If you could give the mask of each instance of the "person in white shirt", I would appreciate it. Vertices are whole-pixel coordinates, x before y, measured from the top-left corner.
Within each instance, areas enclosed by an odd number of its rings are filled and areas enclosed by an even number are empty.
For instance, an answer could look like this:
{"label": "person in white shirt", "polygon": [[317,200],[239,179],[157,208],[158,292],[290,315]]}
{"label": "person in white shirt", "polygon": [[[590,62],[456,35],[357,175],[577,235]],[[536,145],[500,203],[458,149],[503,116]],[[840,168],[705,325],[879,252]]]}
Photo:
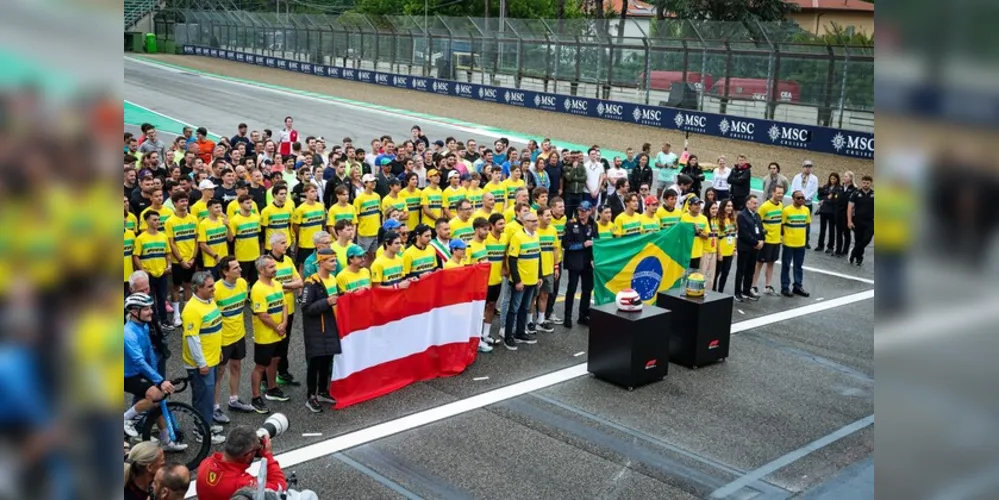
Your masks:
{"label": "person in white shirt", "polygon": [[619,157],[614,157],[613,166],[606,172],[607,180],[607,189],[606,194],[608,196],[614,193],[617,180],[623,178],[628,179],[628,171],[623,168],[623,160]]}
{"label": "person in white shirt", "polygon": [[[813,163],[811,160],[805,160],[802,165],[802,172],[796,175],[793,179],[791,185],[791,193],[801,191],[805,197],[805,205],[813,213],[813,201],[817,196],[819,184],[818,177],[812,173]],[[806,227],[806,249],[811,249],[810,242],[810,225]]]}
{"label": "person in white shirt", "polygon": [[586,187],[591,203],[598,207],[601,203],[602,188],[606,181],[607,176],[601,161],[599,148],[591,148],[588,152],[588,158],[584,165],[587,173]]}
{"label": "person in white shirt", "polygon": [[285,127],[279,132],[280,150],[281,155],[287,156],[292,154],[292,144],[299,141],[299,133],[293,127],[293,118],[290,116],[286,116],[284,120]]}
{"label": "person in white shirt", "polygon": [[724,156],[720,156],[717,161],[717,167],[714,171],[713,184],[719,201],[730,198],[730,185],[728,181],[731,170],[727,165],[727,161]]}
{"label": "person in white shirt", "polygon": [[653,168],[657,175],[653,187],[657,197],[661,197],[664,190],[674,182],[677,175],[680,171],[678,164],[678,158],[676,154],[671,152],[671,144],[667,142],[663,144],[661,152],[657,154]]}

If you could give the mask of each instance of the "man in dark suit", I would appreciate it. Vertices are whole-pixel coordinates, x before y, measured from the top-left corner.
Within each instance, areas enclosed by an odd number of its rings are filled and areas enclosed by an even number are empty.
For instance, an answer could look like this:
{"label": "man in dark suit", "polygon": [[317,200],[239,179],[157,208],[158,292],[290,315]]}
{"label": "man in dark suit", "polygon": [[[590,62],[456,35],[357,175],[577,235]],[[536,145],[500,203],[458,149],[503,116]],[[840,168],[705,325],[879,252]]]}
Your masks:
{"label": "man in dark suit", "polygon": [[763,247],[765,235],[762,221],[757,211],[759,207],[759,199],[754,195],[749,195],[745,200],[744,208],[737,217],[738,232],[737,239],[737,249],[738,253],[737,268],[735,280],[735,299],[740,302],[746,299],[755,301],[759,299],[759,295],[751,290],[756,262],[759,250]]}
{"label": "man in dark suit", "polygon": [[625,178],[621,178],[616,181],[615,188],[615,192],[608,196],[607,199],[606,205],[610,207],[612,212],[612,220],[615,220],[620,213],[624,212],[625,208],[625,197],[629,192],[629,181]]}
{"label": "man in dark suit", "polygon": [[583,200],[577,210],[577,214],[566,226],[562,244],[565,251],[563,265],[568,274],[568,281],[565,302],[563,326],[568,329],[573,328],[571,319],[577,284],[581,278],[582,286],[579,313],[577,324],[588,326],[591,293],[594,287],[593,272],[593,257],[592,250],[593,240],[597,234],[595,222],[592,218],[593,209],[592,204],[587,200]]}

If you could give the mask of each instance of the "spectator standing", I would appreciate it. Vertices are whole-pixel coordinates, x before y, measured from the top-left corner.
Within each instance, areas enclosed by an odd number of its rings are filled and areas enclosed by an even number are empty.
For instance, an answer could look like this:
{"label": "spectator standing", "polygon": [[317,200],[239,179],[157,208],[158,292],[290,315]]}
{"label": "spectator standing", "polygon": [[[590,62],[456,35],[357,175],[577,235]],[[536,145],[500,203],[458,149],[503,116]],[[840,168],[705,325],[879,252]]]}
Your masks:
{"label": "spectator standing", "polygon": [[[796,175],[792,180],[791,187],[791,192],[801,191],[805,197],[805,206],[810,212],[810,214],[814,213],[813,208],[813,201],[817,196],[819,184],[818,177],[812,173],[814,163],[810,160],[805,160],[802,165],[802,172]],[[810,225],[806,229],[806,240],[805,249],[811,249],[810,240]]]}
{"label": "spectator standing", "polygon": [[724,156],[720,156],[717,161],[717,167],[714,171],[713,176],[713,186],[716,191],[717,198],[719,201],[727,199],[731,196],[730,190],[729,179],[732,169],[728,167],[727,160]]}
{"label": "spectator standing", "polygon": [[752,290],[754,276],[759,251],[764,247],[765,233],[761,218],[758,213],[759,203],[758,198],[754,195],[750,195],[743,203],[745,208],[737,216],[737,267],[735,279],[735,299],[740,302],[747,298],[751,300],[759,300],[759,295]]}
{"label": "spectator standing", "polygon": [[[822,252],[824,249],[827,254],[831,254],[835,253],[836,243],[839,239],[838,231],[838,227],[836,219],[838,199],[843,193],[840,177],[838,173],[831,173],[828,178],[827,183],[819,189],[818,194],[819,201],[820,231],[819,240],[815,250]],[[826,244],[826,235],[828,229],[828,244]]]}
{"label": "spectator standing", "polygon": [[572,214],[575,213],[576,208],[580,206],[586,196],[587,170],[582,161],[574,156],[569,164],[563,168],[563,183],[568,213]]}
{"label": "spectator standing", "polygon": [[674,182],[676,176],[679,172],[677,155],[671,152],[671,143],[665,142],[662,147],[661,151],[657,154],[653,167],[657,175],[653,185],[652,186],[657,198],[661,197],[663,191]]}
{"label": "spectator standing", "polygon": [[298,131],[294,129],[294,120],[290,115],[284,118],[284,128],[280,131],[279,138],[280,146],[279,153],[285,157],[292,155],[292,145],[300,140]]}
{"label": "spectator standing", "polygon": [[[190,380],[192,391],[192,406],[199,412],[206,422],[213,422],[216,376],[216,367],[220,364],[222,345],[222,316],[214,300],[215,291],[214,280],[208,272],[199,272],[194,274],[190,284],[193,289],[193,297],[185,306],[181,316],[183,323],[183,360]],[[222,427],[209,424],[211,428],[211,441],[213,445],[221,444],[226,439],[221,435]]]}
{"label": "spectator standing", "polygon": [[[731,271],[733,260],[736,256],[736,242],[738,230],[734,205],[731,199],[724,199],[718,202],[719,208],[716,225],[719,234],[718,239],[718,246],[717,271],[712,290],[723,293],[729,275]],[[739,289],[737,284],[736,291]]]}
{"label": "spectator standing", "polygon": [[736,205],[735,207],[737,211],[741,211],[751,191],[752,169],[752,165],[747,162],[744,155],[740,155],[735,166],[729,176],[730,193]]}
{"label": "spectator standing", "polygon": [[617,180],[623,178],[627,179],[630,173],[622,167],[623,163],[619,156],[614,159],[613,165],[607,172],[607,194],[608,196],[614,193]]}
{"label": "spectator standing", "polygon": [[[784,208],[782,212],[783,246],[781,273],[781,294],[786,297],[792,297],[796,295],[803,297],[810,297],[803,287],[803,264],[807,241],[807,227],[811,224],[812,218],[811,208],[806,204],[807,198],[801,190],[792,192],[792,205]],[[794,275],[793,287],[792,289],[791,276],[792,268]]]}
{"label": "spectator standing", "polygon": [[336,401],[328,394],[328,386],[335,354],[342,353],[336,323],[337,284],[335,274],[337,262],[335,253],[327,247],[319,250],[315,253],[318,266],[316,273],[307,278],[301,298],[303,314],[303,328],[307,362],[307,408],[314,413],[322,412],[321,403],[335,405]]}
{"label": "spectator standing", "polygon": [[166,160],[167,148],[166,144],[157,137],[157,128],[150,126],[146,131],[144,135],[145,139],[139,147],[137,151],[144,156],[153,152],[157,153],[157,166],[161,168]]}
{"label": "spectator standing", "polygon": [[[563,187],[562,185],[563,171],[564,166],[562,160],[556,155],[551,155],[545,168],[545,169],[549,179],[549,186],[547,186],[551,197],[561,196]],[[511,148],[511,155],[517,151]],[[568,158],[571,155],[564,155]]]}
{"label": "spectator standing", "polygon": [[872,176],[864,176],[861,181],[861,187],[851,194],[847,213],[849,229],[853,231],[855,236],[854,248],[849,261],[858,267],[862,265],[866,248],[870,243],[874,234],[874,192],[872,188],[873,180]]}
{"label": "spectator standing", "polygon": [[630,187],[636,190],[642,185],[645,184],[649,186],[653,185],[655,175],[649,164],[650,158],[647,154],[641,154],[638,159],[638,164],[632,171],[629,181]]}
{"label": "spectator standing", "polygon": [[850,251],[852,236],[852,230],[849,226],[849,202],[857,188],[854,182],[855,176],[852,171],[848,171],[843,174],[843,192],[837,201],[837,222],[839,239],[837,241],[836,251],[835,255],[838,257],[845,257]]}
{"label": "spectator standing", "polygon": [[579,313],[577,323],[587,327],[589,320],[590,297],[594,287],[593,276],[593,260],[592,251],[593,241],[597,236],[597,227],[592,217],[593,207],[589,201],[583,201],[578,207],[576,214],[569,222],[566,227],[563,243],[565,250],[565,268],[568,273],[568,283],[565,297],[564,318],[563,326],[568,329],[572,328],[572,316],[577,286],[582,281]]}
{"label": "spectator standing", "polygon": [[[591,148],[588,152],[588,158],[584,164],[587,174],[586,185],[586,189],[590,202],[595,205],[599,205],[606,176],[605,170],[601,161],[599,148]],[[551,153],[548,148],[550,148],[550,144],[547,140],[541,145],[545,151],[538,158],[547,158]]]}

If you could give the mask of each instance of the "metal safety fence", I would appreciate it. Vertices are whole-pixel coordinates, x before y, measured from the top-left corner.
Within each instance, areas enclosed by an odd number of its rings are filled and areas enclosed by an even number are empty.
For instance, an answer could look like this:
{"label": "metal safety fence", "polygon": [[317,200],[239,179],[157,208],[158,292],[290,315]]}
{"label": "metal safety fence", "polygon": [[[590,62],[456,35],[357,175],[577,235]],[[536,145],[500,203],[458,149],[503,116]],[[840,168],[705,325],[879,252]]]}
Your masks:
{"label": "metal safety fence", "polygon": [[798,43],[807,37],[795,23],[741,23],[630,19],[625,21],[585,19],[560,20],[423,16],[372,16],[350,13],[337,16],[226,11],[165,10],[156,16],[155,27],[158,37],[175,40],[178,45],[193,44],[320,64],[568,95],[683,108],[730,115],[872,132],[874,117],[874,47]]}

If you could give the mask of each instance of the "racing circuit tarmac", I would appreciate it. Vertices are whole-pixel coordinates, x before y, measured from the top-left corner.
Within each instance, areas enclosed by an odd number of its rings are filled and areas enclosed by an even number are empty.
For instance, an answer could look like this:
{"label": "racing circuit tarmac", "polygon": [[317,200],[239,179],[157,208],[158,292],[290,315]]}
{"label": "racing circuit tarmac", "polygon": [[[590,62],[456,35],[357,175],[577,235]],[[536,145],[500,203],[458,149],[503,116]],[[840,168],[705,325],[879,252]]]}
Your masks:
{"label": "racing circuit tarmac", "polygon": [[[321,498],[661,498],[845,498],[873,495],[874,403],[873,258],[862,270],[820,253],[808,252],[805,279],[811,299],[766,297],[758,303],[736,304],[731,358],[725,363],[693,371],[673,365],[666,381],[629,392],[585,374],[586,330],[578,327],[539,335],[539,344],[511,352],[500,350],[482,356],[464,375],[412,385],[391,395],[344,410],[314,415],[304,408],[304,387],[285,389],[294,398],[288,403],[268,403],[272,410],[287,414],[293,428],[273,444],[286,473],[296,471],[300,486],[318,491]],[[293,115],[302,134],[324,136],[335,142],[348,135],[361,145],[380,135],[407,136],[410,126],[418,122],[432,140],[449,135],[491,143],[493,138],[449,126],[242,85],[125,59],[124,99],[176,119],[208,127],[214,133],[231,135],[242,120],[253,129],[279,128],[284,115]],[[292,372],[301,379],[306,375],[300,325],[295,326],[292,343]],[[169,372],[181,373],[179,332],[174,334]],[[263,416],[233,414],[233,423],[260,425]],[[248,400],[248,376],[241,394]]]}

